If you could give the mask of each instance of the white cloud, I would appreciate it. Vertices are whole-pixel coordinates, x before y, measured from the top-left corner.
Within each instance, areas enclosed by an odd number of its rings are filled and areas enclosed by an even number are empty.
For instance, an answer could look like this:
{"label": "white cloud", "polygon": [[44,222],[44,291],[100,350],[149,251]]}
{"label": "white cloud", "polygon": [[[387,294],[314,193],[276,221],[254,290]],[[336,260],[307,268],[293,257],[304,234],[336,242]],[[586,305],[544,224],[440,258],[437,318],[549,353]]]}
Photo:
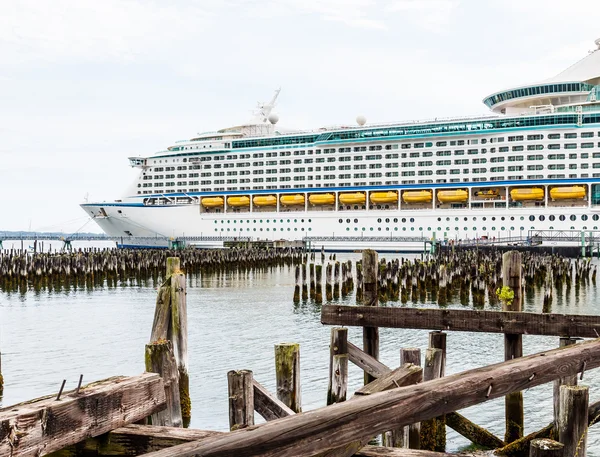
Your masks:
{"label": "white cloud", "polygon": [[450,31],[443,27],[452,25],[454,12],[460,4],[460,0],[392,0],[385,9],[389,12],[410,16],[411,21],[415,23],[416,25],[435,33],[446,33]]}

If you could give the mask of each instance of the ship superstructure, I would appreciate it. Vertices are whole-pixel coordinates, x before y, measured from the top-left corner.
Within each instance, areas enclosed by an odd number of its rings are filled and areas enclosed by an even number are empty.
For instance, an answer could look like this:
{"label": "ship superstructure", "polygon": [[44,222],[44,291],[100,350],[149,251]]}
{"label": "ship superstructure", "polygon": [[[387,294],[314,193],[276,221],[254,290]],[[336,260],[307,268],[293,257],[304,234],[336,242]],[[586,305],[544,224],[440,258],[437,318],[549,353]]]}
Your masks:
{"label": "ship superstructure", "polygon": [[196,236],[205,238],[232,237],[278,240],[321,239],[331,249],[350,250],[362,247],[356,238],[381,239],[381,250],[423,249],[422,243],[406,243],[409,237],[443,240],[460,240],[524,235],[532,230],[597,230],[600,225],[600,104],[597,98],[600,87],[600,40],[595,41],[598,49],[555,77],[542,82],[494,93],[483,100],[493,113],[488,116],[372,125],[359,115],[356,125],[289,133],[277,127],[278,117],[273,111],[279,90],[270,102],[260,105],[251,123],[197,135],[150,156],[130,158],[130,165],[140,169],[139,179],[122,200],[108,203],[87,203],[81,206],[111,236],[169,237]]}

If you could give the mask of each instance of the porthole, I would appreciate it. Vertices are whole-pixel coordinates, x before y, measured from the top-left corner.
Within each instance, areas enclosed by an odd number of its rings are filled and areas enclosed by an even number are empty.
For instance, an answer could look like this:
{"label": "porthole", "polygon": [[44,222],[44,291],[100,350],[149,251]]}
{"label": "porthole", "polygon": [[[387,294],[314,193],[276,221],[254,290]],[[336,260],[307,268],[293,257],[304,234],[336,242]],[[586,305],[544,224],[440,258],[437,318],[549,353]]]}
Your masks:
{"label": "porthole", "polygon": [[512,231],[516,230],[514,228],[514,227],[511,226],[510,229]]}
{"label": "porthole", "polygon": [[354,223],[358,223],[358,219],[355,218],[354,221]]}
{"label": "porthole", "polygon": [[492,227],[491,229],[492,231],[496,231],[496,227]]}
{"label": "porthole", "polygon": [[266,223],[269,223],[270,221],[271,220],[266,220]]}
{"label": "porthole", "polygon": [[544,215],[540,215],[539,218],[540,221],[544,221],[545,220],[545,216]]}
{"label": "porthole", "polygon": [[389,231],[389,227],[386,227],[386,231]]}
{"label": "porthole", "polygon": [[414,227],[411,227],[411,231],[414,231]]}
{"label": "porthole", "polygon": [[588,220],[588,216],[584,214],[584,215],[581,216],[581,218],[583,221],[587,221]]}
{"label": "porthole", "polygon": [[559,218],[560,221],[565,221],[566,217],[565,215],[560,215]]}
{"label": "porthole", "polygon": [[505,229],[505,227],[501,227],[501,230],[504,231]]}
{"label": "porthole", "polygon": [[380,219],[379,217],[377,220],[378,223],[381,223],[382,221],[381,217]]}
{"label": "porthole", "polygon": [[387,217],[385,220],[386,223],[389,223],[390,221],[389,217],[388,219]]}
{"label": "porthole", "polygon": [[467,217],[464,217],[464,218],[465,223],[468,219]]}
{"label": "porthole", "polygon": [[381,231],[381,227],[378,227],[378,231]]}
{"label": "porthole", "polygon": [[398,231],[398,227],[394,227],[394,231]]}
{"label": "porthole", "polygon": [[349,223],[351,222],[350,219],[346,219],[346,222]]}
{"label": "porthole", "polygon": [[571,215],[570,218],[571,221],[575,221],[576,220],[576,216],[575,215]]}
{"label": "porthole", "polygon": [[575,227],[573,226],[570,227],[571,230],[575,230]]}
{"label": "porthole", "polygon": [[555,215],[549,215],[549,221],[554,221],[555,219]]}
{"label": "porthole", "polygon": [[430,231],[431,231],[431,227],[427,227],[427,230]]}
{"label": "porthole", "polygon": [[554,230],[554,227],[552,226],[549,227],[550,230]]}
{"label": "porthole", "polygon": [[[312,228],[310,227],[309,226],[308,231],[312,231]],[[310,220],[309,219],[309,221],[310,221]]]}
{"label": "porthole", "polygon": [[370,229],[370,231],[373,231],[374,230],[372,226]]}
{"label": "porthole", "polygon": [[473,221],[476,221],[477,219],[477,217],[473,217]]}
{"label": "porthole", "polygon": [[419,227],[419,231],[423,231],[423,228],[421,227]]}
{"label": "porthole", "polygon": [[365,227],[362,227],[362,231],[365,231]]}
{"label": "porthole", "polygon": [[301,222],[304,223],[304,219],[301,219]]}
{"label": "porthole", "polygon": [[402,227],[402,231],[406,231],[406,227]]}
{"label": "porthole", "polygon": [[530,214],[529,219],[530,221],[534,221],[535,220],[535,216],[531,215]]}
{"label": "porthole", "polygon": [[356,231],[358,231],[358,228],[356,227],[353,229]]}
{"label": "porthole", "polygon": [[592,217],[592,218],[594,221],[598,221],[600,218],[600,216],[598,214],[594,214]]}
{"label": "porthole", "polygon": [[346,231],[349,231],[351,229],[348,227],[347,226]]}
{"label": "porthole", "polygon": [[503,215],[501,218],[501,221],[504,221],[505,219],[505,218]]}
{"label": "porthole", "polygon": [[342,223],[344,221],[341,219],[339,219],[339,223]]}
{"label": "porthole", "polygon": [[491,220],[494,221],[497,219],[494,217],[492,217]]}
{"label": "porthole", "polygon": [[455,217],[455,221],[458,221],[460,219],[457,217]]}
{"label": "porthole", "polygon": [[414,223],[414,218],[410,218],[410,222],[413,223]]}
{"label": "porthole", "polygon": [[520,219],[522,222],[524,220],[524,216],[521,216]]}
{"label": "porthole", "polygon": [[450,218],[448,217],[447,216],[446,221],[450,221]]}
{"label": "porthole", "polygon": [[438,222],[441,221],[441,218],[439,217],[437,218]]}
{"label": "porthole", "polygon": [[510,220],[513,221],[515,220],[514,216],[511,216]]}
{"label": "porthole", "polygon": [[465,232],[468,231],[468,227],[464,227],[464,230]]}
{"label": "porthole", "polygon": [[587,226],[583,226],[583,230],[587,230]]}
{"label": "porthole", "polygon": [[309,224],[311,222],[313,221],[310,219],[308,219]]}
{"label": "porthole", "polygon": [[522,225],[520,228],[521,231],[525,230],[525,229]]}
{"label": "porthole", "polygon": [[406,223],[406,218],[402,218],[402,223]]}
{"label": "porthole", "polygon": [[486,227],[485,226],[481,228],[483,229],[481,230],[486,231]]}
{"label": "porthole", "polygon": [[442,229],[443,228],[439,227],[438,226],[437,231],[441,231]]}
{"label": "porthole", "polygon": [[395,217],[393,220],[394,223],[397,223],[398,221],[397,217],[396,219]]}
{"label": "porthole", "polygon": [[477,228],[475,227],[473,227],[473,231],[477,231]]}
{"label": "porthole", "polygon": [[482,217],[482,220],[485,221],[488,219],[486,217]]}
{"label": "porthole", "polygon": [[446,227],[446,231],[450,231],[450,227]]}

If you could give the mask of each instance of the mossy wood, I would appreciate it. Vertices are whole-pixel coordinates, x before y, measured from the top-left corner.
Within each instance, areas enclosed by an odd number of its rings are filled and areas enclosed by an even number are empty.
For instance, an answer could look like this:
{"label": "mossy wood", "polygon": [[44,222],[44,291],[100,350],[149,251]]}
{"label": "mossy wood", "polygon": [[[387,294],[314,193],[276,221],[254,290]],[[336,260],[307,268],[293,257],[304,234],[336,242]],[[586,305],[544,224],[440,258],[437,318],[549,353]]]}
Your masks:
{"label": "mossy wood", "polygon": [[[408,426],[404,434],[407,440],[405,443],[411,449],[420,449],[420,423],[415,423]],[[400,352],[400,356],[401,366],[407,363],[411,363],[418,366],[421,366],[421,352],[419,348],[402,348]]]}
{"label": "mossy wood", "polygon": [[292,455],[312,456],[347,445],[361,439],[368,439],[382,432],[461,409],[490,400],[503,397],[509,392],[533,387],[550,382],[559,377],[577,373],[586,362],[586,371],[600,366],[600,339],[565,348],[548,351],[468,371],[412,386],[398,388],[281,419],[221,436],[208,438],[200,443],[189,443],[173,447],[167,450],[150,453],[145,457],[189,457],[200,454],[204,457],[245,457],[249,456],[266,457],[282,457]]}
{"label": "mossy wood", "polygon": [[536,439],[532,441],[530,449],[529,457],[566,457],[564,446],[562,443],[546,438]]}
{"label": "mossy wood", "polygon": [[300,368],[300,346],[296,343],[283,343],[275,345],[275,361],[276,383],[277,398],[283,403],[296,413],[301,412]]}
{"label": "mossy wood", "polygon": [[[366,307],[378,307],[378,252],[368,249],[363,251],[362,256],[363,284],[363,291],[362,300]],[[365,326],[363,329],[363,351],[375,359],[379,359],[379,328],[372,326]],[[364,375],[364,384],[368,384],[376,378],[366,372]]]}
{"label": "mossy wood", "polygon": [[378,307],[331,305],[323,305],[321,312],[321,324],[344,326],[368,326],[433,330],[525,334],[532,335],[563,336],[590,338],[597,338],[600,333],[600,316],[584,315],[547,314],[521,312],[512,312],[454,309]]}
{"label": "mossy wood", "polygon": [[507,444],[487,430],[475,424],[460,414],[455,412],[453,412],[445,415],[447,427],[448,426],[475,444],[490,449],[501,448]]}
{"label": "mossy wood", "polygon": [[83,387],[78,391],[63,392],[60,400],[56,400],[56,394],[39,399],[0,409],[0,455],[15,457],[36,457],[50,453],[75,444],[91,436],[98,436],[133,422],[139,421],[167,406],[163,382],[159,375],[154,373],[146,373],[140,376],[128,377],[117,377],[93,383]]}
{"label": "mossy wood", "polygon": [[[502,270],[503,288],[509,288],[513,293],[513,297],[511,303],[505,300],[501,303],[503,311],[513,311],[518,312],[522,311],[522,257],[520,252],[516,251],[510,251],[503,254],[502,259]],[[524,421],[523,395],[521,391],[509,393],[505,399],[505,437],[504,441],[511,442],[523,437]],[[518,333],[506,333],[504,337],[505,356],[505,360],[511,360],[515,358],[522,357],[523,353],[522,348],[522,334]]]}
{"label": "mossy wood", "polygon": [[[554,425],[555,429],[558,429],[558,423],[560,411],[560,385],[577,385],[577,375],[572,376],[560,378],[554,381],[553,386],[553,401],[554,421]],[[563,347],[578,343],[576,338],[560,338],[559,343],[559,347]]]}
{"label": "mossy wood", "polygon": [[179,376],[171,342],[167,340],[160,340],[154,343],[146,345],[145,350],[145,368],[147,372],[156,373],[160,375],[164,383],[166,399],[166,408],[151,415],[149,419],[151,425],[182,427],[182,420],[179,385]]}
{"label": "mossy wood", "polygon": [[[421,449],[440,452],[444,452],[446,445],[445,422],[444,415],[427,419],[421,422],[420,429],[420,443]],[[430,348],[426,350],[423,372],[423,381],[425,382],[434,380],[442,377],[443,355],[444,350],[437,348]]]}

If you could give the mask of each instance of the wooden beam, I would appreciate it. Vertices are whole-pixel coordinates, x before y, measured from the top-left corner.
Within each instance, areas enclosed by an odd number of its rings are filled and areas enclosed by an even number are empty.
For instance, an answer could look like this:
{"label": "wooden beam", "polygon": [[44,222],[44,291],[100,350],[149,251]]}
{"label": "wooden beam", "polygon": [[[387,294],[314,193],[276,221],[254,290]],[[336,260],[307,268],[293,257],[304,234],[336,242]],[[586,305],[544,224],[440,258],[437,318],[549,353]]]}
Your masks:
{"label": "wooden beam", "polygon": [[254,379],[253,381],[254,395],[254,410],[258,413],[267,421],[273,420],[295,414],[296,413],[267,390],[267,389]]}
{"label": "wooden beam", "polygon": [[63,394],[61,400],[56,400],[56,395],[0,409],[0,455],[15,457],[38,457],[74,444],[92,436],[97,436],[136,421],[141,420],[166,406],[165,392],[163,382],[159,375],[154,373],[147,373],[134,377],[117,377],[94,383],[81,388],[78,393],[72,391]]}
{"label": "wooden beam", "polygon": [[422,450],[418,450],[403,448],[395,448],[375,446],[366,446],[353,455],[356,457],[445,457],[464,456],[464,454],[451,454]]}
{"label": "wooden beam", "polygon": [[396,369],[392,370],[359,389],[355,392],[355,396],[369,395],[391,389],[416,384],[422,380],[422,368],[412,364],[406,364]]}
{"label": "wooden beam", "polygon": [[376,378],[380,377],[391,370],[385,365],[369,355],[353,344],[348,341],[347,345],[349,360],[364,371],[373,377]]}
{"label": "wooden beam", "polygon": [[489,311],[454,309],[420,309],[414,308],[323,305],[321,315],[321,323],[331,325],[358,326],[368,326],[438,330],[541,335],[598,338],[600,334],[600,316],[579,315],[543,314],[538,313]]}
{"label": "wooden beam", "polygon": [[248,456],[267,457],[282,457],[292,455],[312,456],[347,445],[358,440],[366,439],[390,429],[406,425],[504,396],[510,392],[530,388],[581,371],[585,362],[586,370],[600,367],[600,339],[572,346],[554,350],[464,372],[413,386],[398,388],[269,422],[265,424],[233,432],[223,436],[208,438],[202,442],[187,443],[165,450],[147,454],[146,457],[191,457],[199,454],[205,457],[244,457]]}

